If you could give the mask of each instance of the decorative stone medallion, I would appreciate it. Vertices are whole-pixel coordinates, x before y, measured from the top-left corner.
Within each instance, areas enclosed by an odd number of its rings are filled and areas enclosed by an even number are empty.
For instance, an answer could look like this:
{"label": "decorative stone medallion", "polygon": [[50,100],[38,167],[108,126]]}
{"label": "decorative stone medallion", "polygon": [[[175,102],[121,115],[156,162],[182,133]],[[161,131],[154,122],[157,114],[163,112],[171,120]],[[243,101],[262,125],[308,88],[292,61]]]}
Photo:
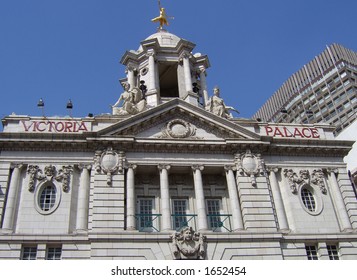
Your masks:
{"label": "decorative stone medallion", "polygon": [[162,130],[162,134],[159,138],[171,138],[180,139],[192,137],[196,134],[196,129],[194,126],[187,122],[181,119],[175,119],[167,123],[166,127]]}
{"label": "decorative stone medallion", "polygon": [[102,152],[103,151],[97,151],[95,156],[94,159],[95,165],[95,169],[98,174],[103,173],[107,175],[107,185],[111,185],[112,179],[112,175],[118,172],[123,172],[124,158],[124,153],[122,152],[118,152],[114,151],[110,146],[106,151]]}

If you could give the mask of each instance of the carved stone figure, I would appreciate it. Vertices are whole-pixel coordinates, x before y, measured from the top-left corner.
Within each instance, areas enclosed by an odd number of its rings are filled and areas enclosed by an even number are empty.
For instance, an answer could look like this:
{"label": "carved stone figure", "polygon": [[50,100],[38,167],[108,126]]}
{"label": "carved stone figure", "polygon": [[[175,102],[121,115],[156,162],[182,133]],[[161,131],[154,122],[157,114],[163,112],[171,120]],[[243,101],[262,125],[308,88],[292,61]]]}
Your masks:
{"label": "carved stone figure", "polygon": [[231,115],[230,110],[235,111],[238,113],[240,113],[232,107],[230,106],[226,106],[223,100],[220,96],[220,90],[217,86],[214,89],[214,96],[211,97],[206,104],[205,109],[214,114],[224,118],[232,118],[232,113]]}
{"label": "carved stone figure", "polygon": [[188,259],[192,260],[197,259],[204,259],[206,254],[206,236],[204,236],[199,233],[195,233],[191,227],[184,227],[179,233],[175,233],[171,236],[172,240],[172,249],[175,259]]}
{"label": "carved stone figure", "polygon": [[[115,115],[134,115],[146,109],[146,100],[142,98],[142,96],[141,92],[139,88],[135,87],[132,89],[130,89],[130,84],[126,83],[124,86],[124,91],[120,96],[116,103],[112,106],[112,114]],[[122,101],[122,105],[123,106],[119,107],[118,106]]]}

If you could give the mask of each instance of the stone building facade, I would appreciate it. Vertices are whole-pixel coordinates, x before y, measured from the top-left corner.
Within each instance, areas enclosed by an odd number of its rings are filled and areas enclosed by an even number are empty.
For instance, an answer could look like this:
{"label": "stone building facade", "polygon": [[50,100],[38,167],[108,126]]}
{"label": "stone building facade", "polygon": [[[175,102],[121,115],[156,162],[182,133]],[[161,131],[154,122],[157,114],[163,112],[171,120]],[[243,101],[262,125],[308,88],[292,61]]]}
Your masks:
{"label": "stone building facade", "polygon": [[131,259],[136,260],[209,259],[357,259],[357,201],[343,159],[354,142],[334,139],[332,126],[321,124],[279,124],[233,118],[231,112],[234,108],[226,106],[217,88],[210,98],[206,84],[206,69],[210,67],[207,55],[192,54],[195,45],[164,30],[160,30],[142,42],[138,51],[130,51],[124,54],[121,62],[127,66],[127,77],[121,80],[125,90],[110,114],[80,118],[54,118],[11,115],[3,119],[4,130],[0,134],[0,259]]}

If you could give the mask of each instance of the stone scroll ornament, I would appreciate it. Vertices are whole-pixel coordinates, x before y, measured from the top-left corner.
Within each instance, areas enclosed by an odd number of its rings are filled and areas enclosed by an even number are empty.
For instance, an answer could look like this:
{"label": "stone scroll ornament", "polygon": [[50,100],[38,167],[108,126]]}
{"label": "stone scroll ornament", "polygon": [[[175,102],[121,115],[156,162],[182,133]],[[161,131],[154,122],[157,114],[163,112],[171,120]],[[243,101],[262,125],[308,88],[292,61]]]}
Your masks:
{"label": "stone scroll ornament", "polygon": [[237,168],[238,171],[241,176],[249,176],[251,181],[252,186],[256,187],[257,183],[256,180],[256,176],[265,174],[264,173],[264,167],[263,169],[264,164],[262,159],[261,158],[260,154],[254,154],[249,150],[248,149],[246,153],[239,154],[239,153],[235,155],[235,159]]}
{"label": "stone scroll ornament", "polygon": [[42,182],[42,181],[46,181],[53,182],[51,181],[55,180],[58,182],[62,182],[62,187],[63,191],[67,192],[69,190],[70,178],[71,173],[72,174],[73,170],[73,166],[62,166],[62,168],[57,171],[56,167],[52,165],[49,165],[45,167],[43,172],[37,165],[29,165],[27,171],[28,175],[29,173],[29,178],[28,189],[30,192],[34,191],[36,184],[37,181]]}
{"label": "stone scroll ornament", "polygon": [[289,183],[290,188],[293,194],[297,194],[298,190],[300,186],[309,185],[310,185],[310,183],[317,185],[320,189],[323,194],[326,194],[327,192],[324,179],[324,174],[322,169],[316,169],[312,171],[311,177],[309,170],[300,170],[299,175],[291,169],[284,169],[283,172]]}
{"label": "stone scroll ornament", "polygon": [[322,169],[314,169],[311,175],[312,179],[311,182],[316,185],[319,186],[320,189],[323,194],[327,194],[327,189],[325,183],[325,175]]}
{"label": "stone scroll ornament", "polygon": [[206,236],[199,233],[193,231],[192,227],[184,227],[180,232],[176,232],[171,236],[172,244],[172,250],[174,259],[180,260],[183,259],[190,260],[194,260],[205,259],[207,243],[206,242]]}
{"label": "stone scroll ornament", "polygon": [[107,184],[109,187],[112,183],[112,175],[116,174],[117,172],[122,173],[124,169],[124,163],[125,157],[124,152],[118,152],[114,150],[110,147],[105,151],[97,151],[94,158],[95,168],[96,172],[99,174],[106,174],[107,176]]}

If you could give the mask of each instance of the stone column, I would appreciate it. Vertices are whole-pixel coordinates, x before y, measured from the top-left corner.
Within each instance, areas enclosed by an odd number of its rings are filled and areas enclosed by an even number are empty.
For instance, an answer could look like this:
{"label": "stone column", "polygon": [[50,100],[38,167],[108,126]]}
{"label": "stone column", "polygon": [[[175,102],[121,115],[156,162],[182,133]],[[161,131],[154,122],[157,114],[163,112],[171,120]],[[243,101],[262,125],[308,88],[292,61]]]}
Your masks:
{"label": "stone column", "polygon": [[156,80],[156,76],[155,57],[155,52],[153,51],[147,53],[148,59],[149,76],[149,80],[148,91],[151,92],[155,92],[156,90],[156,84],[157,84]]}
{"label": "stone column", "polygon": [[328,169],[328,175],[331,188],[331,193],[333,197],[333,201],[335,205],[335,207],[337,211],[340,222],[340,224],[342,231],[351,230],[352,228],[351,224],[345,205],[341,192],[340,188],[339,188],[336,176],[337,173],[338,175],[338,170],[336,169]]}
{"label": "stone column", "polygon": [[202,172],[204,168],[204,166],[200,165],[196,165],[192,166],[194,180],[195,196],[196,202],[196,206],[198,218],[198,230],[207,230],[208,228],[207,216],[205,204],[204,190],[203,189]]}
{"label": "stone column", "polygon": [[269,179],[271,187],[273,197],[277,216],[280,230],[287,230],[289,229],[287,217],[286,215],[282,197],[277,179],[276,174],[279,170],[279,168],[275,167],[271,167],[268,169],[269,175]]}
{"label": "stone column", "polygon": [[126,69],[128,82],[130,85],[130,90],[134,88],[136,85],[135,77],[134,72],[135,68],[134,67],[130,65],[129,67],[128,65]]}
{"label": "stone column", "polygon": [[130,164],[127,171],[127,194],[126,198],[127,210],[127,215],[126,213],[127,219],[126,223],[127,225],[127,230],[134,230],[136,229],[135,208],[135,178],[134,170],[138,167],[134,164]]}
{"label": "stone column", "polygon": [[206,70],[203,66],[201,69],[200,67],[200,74],[201,88],[203,96],[203,102],[204,106],[205,106],[209,99],[208,94],[206,78]]}
{"label": "stone column", "polygon": [[12,231],[14,226],[14,221],[15,215],[17,208],[17,204],[19,189],[19,183],[21,172],[21,168],[24,166],[21,164],[15,164],[12,166],[13,170],[9,187],[8,192],[6,203],[6,207],[3,221],[3,225],[2,227],[7,230]]}
{"label": "stone column", "polygon": [[170,200],[169,189],[169,185],[168,170],[170,169],[170,165],[160,164],[159,163],[158,168],[160,172],[160,192],[161,200],[160,198],[161,212],[162,216],[161,217],[161,231],[168,231],[172,229],[171,222]]}
{"label": "stone column", "polygon": [[242,216],[237,189],[237,185],[236,185],[234,173],[233,171],[235,167],[233,166],[224,166],[225,170],[228,189],[229,194],[232,213],[233,226],[233,230],[235,231],[244,230],[244,226]]}
{"label": "stone column", "polygon": [[190,58],[190,54],[189,53],[185,53],[182,55],[184,71],[185,83],[185,87],[187,92],[192,92],[192,81],[190,65],[189,58]]}
{"label": "stone column", "polygon": [[81,171],[80,181],[78,193],[77,215],[76,220],[76,228],[77,232],[86,231],[88,230],[88,218],[89,200],[90,178],[90,173],[92,166],[90,165],[79,165],[78,167]]}

